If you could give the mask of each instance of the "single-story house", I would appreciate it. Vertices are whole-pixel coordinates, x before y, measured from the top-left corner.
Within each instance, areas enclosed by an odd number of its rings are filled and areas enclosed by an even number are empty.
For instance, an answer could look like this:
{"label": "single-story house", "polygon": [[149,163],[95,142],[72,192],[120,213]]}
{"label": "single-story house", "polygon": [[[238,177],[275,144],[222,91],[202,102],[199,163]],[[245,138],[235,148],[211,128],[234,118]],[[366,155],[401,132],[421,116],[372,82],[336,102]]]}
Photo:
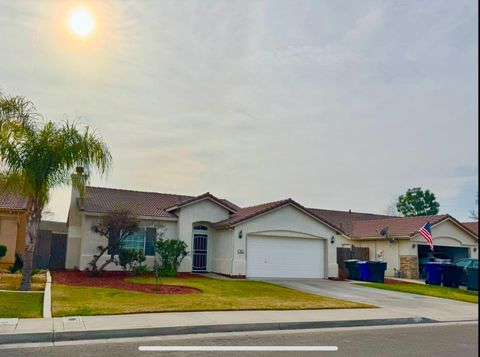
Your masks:
{"label": "single-story house", "polygon": [[[198,196],[190,196],[95,187],[88,186],[83,199],[73,189],[67,224],[68,230],[65,268],[85,270],[97,251],[97,247],[106,244],[106,240],[90,229],[108,211],[118,209],[128,209],[140,219],[141,230],[126,239],[124,246],[144,250],[147,256],[147,264],[153,265],[154,257],[152,242],[160,236],[185,241],[190,253],[183,261],[180,267],[181,272],[213,272],[235,277],[266,277],[325,278],[338,276],[337,248],[369,247],[369,259],[388,261],[387,275],[393,275],[398,270],[403,270],[405,276],[413,276],[416,268],[418,275],[418,253],[427,245],[418,234],[418,229],[427,221],[432,222],[434,243],[452,250],[455,257],[464,256],[477,257],[478,235],[449,215],[426,217],[405,218],[346,211],[337,211],[306,208],[292,199],[288,199],[246,207],[240,207],[225,199],[218,198],[208,192]],[[121,269],[112,264],[109,269]]]}
{"label": "single-story house", "polygon": [[12,265],[15,261],[15,254],[17,253],[21,255],[23,252],[25,244],[26,220],[26,212],[28,200],[18,195],[5,191],[0,191],[0,245],[3,245],[7,247],[6,255],[2,258],[0,258],[0,268],[6,268]]}

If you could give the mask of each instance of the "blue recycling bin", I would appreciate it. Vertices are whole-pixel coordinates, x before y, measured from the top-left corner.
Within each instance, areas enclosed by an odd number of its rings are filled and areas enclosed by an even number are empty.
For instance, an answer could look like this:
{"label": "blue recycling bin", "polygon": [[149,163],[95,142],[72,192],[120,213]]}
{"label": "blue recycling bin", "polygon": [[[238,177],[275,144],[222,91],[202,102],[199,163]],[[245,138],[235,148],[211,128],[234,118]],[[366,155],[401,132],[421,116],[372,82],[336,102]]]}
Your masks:
{"label": "blue recycling bin", "polygon": [[426,279],[425,283],[431,285],[441,285],[442,283],[442,273],[443,267],[442,263],[434,262],[430,262],[425,264]]}
{"label": "blue recycling bin", "polygon": [[357,263],[359,270],[359,277],[361,281],[371,281],[372,276],[368,265],[366,261],[359,261]]}

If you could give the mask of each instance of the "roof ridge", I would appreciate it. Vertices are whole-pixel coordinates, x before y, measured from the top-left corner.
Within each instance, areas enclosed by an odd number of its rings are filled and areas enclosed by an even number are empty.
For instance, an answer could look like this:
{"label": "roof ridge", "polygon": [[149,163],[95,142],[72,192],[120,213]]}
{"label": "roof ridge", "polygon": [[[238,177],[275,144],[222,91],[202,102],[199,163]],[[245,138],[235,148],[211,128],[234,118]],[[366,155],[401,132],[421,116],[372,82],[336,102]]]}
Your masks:
{"label": "roof ridge", "polygon": [[277,204],[287,202],[293,200],[290,198],[286,198],[288,199],[285,199],[273,201],[262,203],[250,206],[242,207],[240,207],[241,210],[246,209],[248,209],[262,206],[267,205]]}
{"label": "roof ridge", "polygon": [[140,193],[155,194],[162,195],[179,196],[187,198],[193,198],[198,196],[183,195],[181,194],[166,193],[162,192],[146,191],[134,190],[128,189],[112,188],[108,187],[92,186],[86,186],[86,188],[90,188],[108,190],[120,191],[127,192]]}
{"label": "roof ridge", "polygon": [[344,213],[360,214],[365,215],[381,216],[388,217],[398,217],[385,214],[375,213],[364,212],[354,211],[337,210],[318,208],[310,208],[312,207],[306,209],[311,210],[317,210],[333,212]]}
{"label": "roof ridge", "polygon": [[382,218],[374,219],[370,220],[366,220],[360,219],[350,221],[353,222],[358,222],[369,221],[367,222],[381,221],[393,219],[393,220],[400,219],[411,219],[430,218],[434,217],[437,218],[444,218],[450,215],[446,214],[443,214],[442,215],[438,215],[418,216],[389,216]]}

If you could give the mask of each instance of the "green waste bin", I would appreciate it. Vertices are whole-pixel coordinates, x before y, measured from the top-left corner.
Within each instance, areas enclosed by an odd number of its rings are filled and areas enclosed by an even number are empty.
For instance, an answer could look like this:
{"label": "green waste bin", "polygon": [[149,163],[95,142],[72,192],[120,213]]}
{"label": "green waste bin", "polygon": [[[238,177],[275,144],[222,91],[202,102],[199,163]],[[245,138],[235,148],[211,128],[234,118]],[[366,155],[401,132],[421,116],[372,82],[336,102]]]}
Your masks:
{"label": "green waste bin", "polygon": [[351,259],[349,260],[345,260],[344,262],[346,267],[348,271],[348,279],[355,280],[360,280],[360,275],[359,268],[357,262],[360,260],[355,259]]}
{"label": "green waste bin", "polygon": [[368,281],[380,283],[384,283],[384,277],[387,266],[387,262],[373,261],[369,261],[368,260],[367,265],[370,271],[370,278]]}
{"label": "green waste bin", "polygon": [[470,267],[469,269],[468,267],[468,282],[467,289],[469,290],[478,291],[478,278],[479,280],[478,273],[478,268],[474,268]]}
{"label": "green waste bin", "polygon": [[443,274],[442,285],[447,287],[451,287],[458,288],[461,282],[461,280],[463,272],[463,268],[460,266],[455,265],[451,264],[443,264],[443,268],[442,272]]}

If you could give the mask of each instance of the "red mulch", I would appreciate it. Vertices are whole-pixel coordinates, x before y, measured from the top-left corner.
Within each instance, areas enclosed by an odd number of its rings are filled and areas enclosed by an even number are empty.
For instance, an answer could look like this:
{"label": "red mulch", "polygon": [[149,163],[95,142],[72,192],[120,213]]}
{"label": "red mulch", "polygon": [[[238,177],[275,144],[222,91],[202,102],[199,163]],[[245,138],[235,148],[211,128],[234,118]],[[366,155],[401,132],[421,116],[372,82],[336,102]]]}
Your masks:
{"label": "red mulch", "polygon": [[385,284],[409,284],[409,282],[393,279],[391,279],[385,278],[384,281]]}
{"label": "red mulch", "polygon": [[[54,283],[76,286],[82,286],[110,288],[148,293],[165,294],[190,294],[201,293],[201,291],[195,288],[178,286],[163,285],[159,285],[157,290],[154,285],[148,284],[138,284],[125,281],[130,276],[124,272],[112,271],[107,271],[96,277],[90,276],[88,272],[78,271],[52,271],[52,279]],[[183,278],[200,277],[199,275],[188,273],[181,273],[176,277]]]}

